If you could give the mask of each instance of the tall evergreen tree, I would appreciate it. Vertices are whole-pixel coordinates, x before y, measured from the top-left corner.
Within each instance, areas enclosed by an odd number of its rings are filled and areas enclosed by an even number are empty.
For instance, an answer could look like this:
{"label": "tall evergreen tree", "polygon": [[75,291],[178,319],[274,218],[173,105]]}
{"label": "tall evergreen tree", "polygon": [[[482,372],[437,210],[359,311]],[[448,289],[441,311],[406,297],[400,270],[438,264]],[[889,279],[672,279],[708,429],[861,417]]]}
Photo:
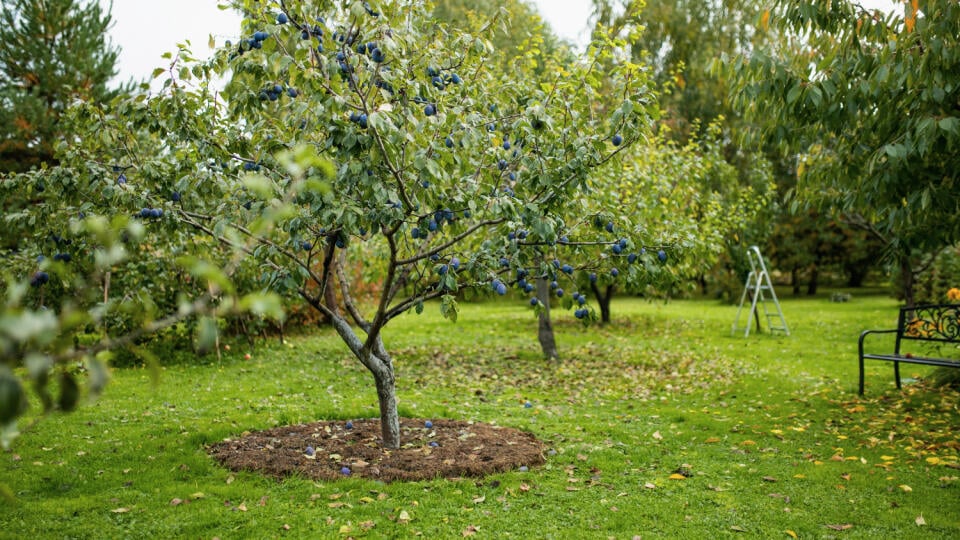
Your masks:
{"label": "tall evergreen tree", "polygon": [[55,163],[54,147],[63,134],[58,120],[63,111],[75,100],[105,101],[111,98],[119,90],[111,90],[107,84],[117,72],[116,65],[119,49],[108,40],[108,30],[111,24],[110,6],[105,10],[97,0],[4,0],[0,9],[0,173],[25,171],[42,163]]}

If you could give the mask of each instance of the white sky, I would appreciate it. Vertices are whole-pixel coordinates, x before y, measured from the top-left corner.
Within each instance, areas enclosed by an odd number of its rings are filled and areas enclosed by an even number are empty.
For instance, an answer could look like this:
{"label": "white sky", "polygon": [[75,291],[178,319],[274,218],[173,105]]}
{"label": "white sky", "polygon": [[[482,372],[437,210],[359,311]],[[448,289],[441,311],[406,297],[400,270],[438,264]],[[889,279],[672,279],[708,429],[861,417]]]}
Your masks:
{"label": "white sky", "polygon": [[[168,66],[170,62],[161,58],[162,53],[177,51],[177,44],[189,40],[195,57],[205,58],[211,53],[207,45],[211,33],[219,46],[227,39],[236,40],[239,33],[239,15],[232,11],[217,9],[218,0],[113,0],[112,14],[114,23],[110,33],[113,43],[121,48],[118,66],[121,80],[146,80],[155,68]],[[591,0],[532,0],[557,34],[575,42],[583,42],[588,35],[586,26],[591,10]],[[867,8],[893,9],[894,0],[861,0],[860,4]],[[111,0],[99,0],[105,6]]]}

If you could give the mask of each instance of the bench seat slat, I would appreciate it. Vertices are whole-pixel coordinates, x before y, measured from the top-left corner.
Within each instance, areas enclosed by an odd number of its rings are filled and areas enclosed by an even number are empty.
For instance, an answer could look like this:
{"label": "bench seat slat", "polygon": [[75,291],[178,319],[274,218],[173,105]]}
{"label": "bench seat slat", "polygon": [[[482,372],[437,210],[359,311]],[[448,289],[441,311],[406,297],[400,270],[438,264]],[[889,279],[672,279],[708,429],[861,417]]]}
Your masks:
{"label": "bench seat slat", "polygon": [[865,353],[863,356],[864,359],[868,359],[918,364],[951,367],[960,367],[960,360],[953,360],[941,358],[910,356],[890,354],[875,354]]}

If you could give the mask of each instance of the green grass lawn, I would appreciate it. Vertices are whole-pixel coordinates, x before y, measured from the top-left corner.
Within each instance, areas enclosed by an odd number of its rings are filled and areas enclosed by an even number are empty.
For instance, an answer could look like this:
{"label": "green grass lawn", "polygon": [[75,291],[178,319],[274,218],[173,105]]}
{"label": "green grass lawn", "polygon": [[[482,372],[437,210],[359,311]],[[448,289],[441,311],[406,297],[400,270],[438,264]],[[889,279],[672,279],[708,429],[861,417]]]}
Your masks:
{"label": "green grass lawn", "polygon": [[[871,362],[865,399],[857,396],[856,338],[861,329],[893,326],[897,303],[881,296],[858,297],[847,303],[831,303],[826,297],[782,300],[793,336],[730,337],[735,308],[708,301],[680,301],[662,304],[615,299],[612,326],[583,328],[569,314],[556,312],[561,362],[548,364],[539,355],[533,315],[518,302],[464,306],[458,324],[445,322],[434,309],[395,320],[384,336],[396,359],[402,416],[469,419],[530,430],[549,447],[546,466],[476,479],[384,484],[357,478],[322,484],[295,477],[281,481],[221,469],[205,454],[204,445],[245,432],[291,423],[376,416],[372,379],[327,329],[249,350],[237,341],[221,361],[166,358],[158,386],[147,369],[116,369],[105,396],[75,413],[45,418],[0,455],[0,479],[15,495],[0,508],[0,536],[7,538],[301,538],[392,537],[641,538],[761,537],[765,538],[960,538],[959,394],[915,382],[896,392],[890,364]],[[902,365],[903,376],[922,379],[930,369]]]}

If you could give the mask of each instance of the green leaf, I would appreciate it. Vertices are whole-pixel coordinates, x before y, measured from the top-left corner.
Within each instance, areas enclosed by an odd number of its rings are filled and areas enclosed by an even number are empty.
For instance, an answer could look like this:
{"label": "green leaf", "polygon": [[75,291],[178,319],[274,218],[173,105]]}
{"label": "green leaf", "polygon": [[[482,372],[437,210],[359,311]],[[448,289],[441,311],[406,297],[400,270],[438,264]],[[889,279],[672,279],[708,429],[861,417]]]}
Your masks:
{"label": "green leaf", "polygon": [[444,295],[441,299],[441,305],[440,310],[443,317],[453,322],[456,322],[459,314],[459,307],[454,296],[450,295]]}
{"label": "green leaf", "polygon": [[942,130],[952,134],[956,136],[960,134],[960,120],[956,117],[951,116],[940,119],[938,123],[938,127]]}
{"label": "green leaf", "polygon": [[795,82],[788,92],[786,100],[787,104],[791,105],[795,103],[799,97],[802,90],[802,88],[799,82]]}

